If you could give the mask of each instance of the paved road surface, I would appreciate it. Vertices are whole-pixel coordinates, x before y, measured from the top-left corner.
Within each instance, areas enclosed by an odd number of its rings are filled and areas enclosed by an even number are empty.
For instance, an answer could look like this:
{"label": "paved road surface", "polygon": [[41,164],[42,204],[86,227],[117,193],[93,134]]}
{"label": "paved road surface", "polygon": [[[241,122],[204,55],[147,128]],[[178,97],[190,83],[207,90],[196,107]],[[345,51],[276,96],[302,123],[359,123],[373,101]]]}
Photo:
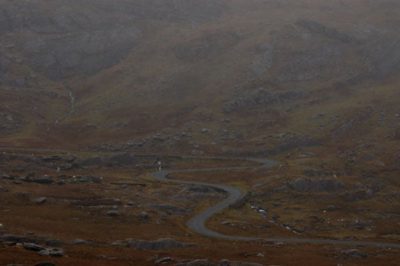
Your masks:
{"label": "paved road surface", "polygon": [[[269,160],[256,159],[250,158],[239,158],[237,159],[260,163],[260,166],[256,167],[234,167],[212,168],[196,169],[174,170],[164,170],[152,173],[152,176],[157,180],[163,182],[169,182],[181,184],[198,185],[210,187],[225,191],[228,196],[223,200],[215,205],[208,208],[193,217],[187,222],[187,226],[194,232],[207,237],[225,240],[240,241],[254,241],[275,242],[279,242],[291,244],[312,244],[335,245],[360,246],[383,248],[391,248],[400,249],[400,243],[391,243],[367,241],[345,240],[308,238],[290,237],[276,237],[266,238],[225,235],[207,228],[205,224],[212,216],[220,212],[241,200],[246,193],[238,188],[222,184],[215,184],[192,181],[185,181],[173,179],[168,179],[168,175],[174,173],[206,172],[223,171],[230,171],[251,169],[258,168],[270,168],[276,165],[276,162]],[[205,157],[200,159],[231,159],[233,158],[211,157]],[[186,157],[189,158],[196,158],[194,157]]]}

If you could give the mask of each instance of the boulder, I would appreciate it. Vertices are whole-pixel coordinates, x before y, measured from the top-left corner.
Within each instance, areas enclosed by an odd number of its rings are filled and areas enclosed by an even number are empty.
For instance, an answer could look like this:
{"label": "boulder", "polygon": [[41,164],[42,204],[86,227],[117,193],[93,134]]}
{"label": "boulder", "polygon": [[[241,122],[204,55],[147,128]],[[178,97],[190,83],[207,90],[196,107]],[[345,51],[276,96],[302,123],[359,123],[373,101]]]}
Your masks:
{"label": "boulder", "polygon": [[39,255],[46,256],[56,257],[60,257],[64,256],[64,252],[63,249],[55,248],[46,248],[38,252]]}
{"label": "boulder", "polygon": [[158,265],[170,263],[174,261],[171,257],[163,257],[159,259],[158,259],[154,262],[156,266],[157,265]]}
{"label": "boulder", "polygon": [[81,239],[76,239],[71,242],[71,243],[75,245],[81,245],[90,244],[90,241],[85,240]]}
{"label": "boulder", "polygon": [[65,180],[66,182],[74,184],[87,183],[101,183],[103,179],[103,177],[93,176],[73,176],[69,178],[66,178]]}
{"label": "boulder", "polygon": [[42,177],[31,179],[30,181],[34,183],[43,184],[52,184],[53,182],[53,181],[52,177],[48,176],[42,176]]}
{"label": "boulder", "polygon": [[23,243],[22,246],[27,250],[34,251],[38,252],[46,249],[46,248],[42,246],[35,243]]}
{"label": "boulder", "polygon": [[42,204],[46,202],[47,200],[47,198],[45,197],[38,197],[40,198],[36,198],[32,200],[34,203],[38,204]]}

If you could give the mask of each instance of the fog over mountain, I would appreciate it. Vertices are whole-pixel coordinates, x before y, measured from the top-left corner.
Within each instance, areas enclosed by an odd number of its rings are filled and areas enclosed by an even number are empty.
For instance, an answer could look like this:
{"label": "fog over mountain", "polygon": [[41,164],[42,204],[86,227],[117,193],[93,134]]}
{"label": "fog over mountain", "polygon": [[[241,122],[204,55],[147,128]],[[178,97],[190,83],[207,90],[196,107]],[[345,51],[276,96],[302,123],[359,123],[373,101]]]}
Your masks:
{"label": "fog over mountain", "polygon": [[[243,225],[235,220],[249,209],[297,208],[291,193],[297,194],[299,204],[318,211],[334,205],[334,216],[322,218],[313,213],[288,215],[289,210],[264,219],[283,225],[272,235],[287,236],[284,227],[298,220],[293,231],[311,237],[331,238],[335,229],[342,238],[396,243],[400,240],[399,225],[400,121],[400,1],[393,0],[143,0],[0,0],[0,146],[4,151],[0,161],[0,201],[19,205],[6,220],[13,223],[22,211],[19,193],[50,199],[60,193],[66,198],[82,197],[73,189],[42,191],[43,187],[15,188],[10,184],[31,180],[28,174],[53,176],[51,183],[63,182],[70,187],[73,182],[60,176],[81,176],[92,190],[91,200],[98,200],[103,191],[123,201],[96,205],[118,206],[132,200],[111,192],[110,187],[99,186],[127,180],[97,179],[109,175],[126,176],[130,166],[136,177],[141,190],[136,196],[153,207],[137,203],[135,211],[153,214],[156,195],[168,202],[178,186],[192,194],[213,194],[207,205],[217,201],[225,194],[244,196],[236,190],[205,186],[189,189],[184,184],[156,186],[144,177],[154,161],[182,168],[192,169],[214,166],[226,170],[215,180],[206,174],[199,180],[193,171],[179,179],[224,184],[237,184],[248,194],[240,207],[206,224],[214,228],[224,227],[223,234],[230,235],[238,229],[241,236],[265,233],[252,215]],[[168,231],[164,218],[180,213],[171,223],[183,227],[198,207],[191,204],[167,209],[168,215],[153,219],[144,231],[152,231],[158,218]],[[344,202],[352,202],[349,206],[376,214],[350,218]],[[232,174],[229,163],[255,166],[250,172]],[[7,233],[29,232],[35,228],[21,223]],[[365,224],[362,230],[352,235],[351,223],[358,219]],[[369,257],[347,265],[384,263]],[[332,229],[316,226],[341,219],[346,220]],[[383,265],[398,265],[399,257],[390,255]],[[194,244],[214,247],[206,240],[193,239]],[[110,239],[98,238],[97,232],[86,235],[101,243]],[[216,261],[207,250],[201,249],[201,257]],[[120,245],[136,247],[147,244],[127,241]],[[175,228],[167,237],[188,233]],[[235,159],[239,161],[214,162],[215,157]],[[339,254],[334,258],[365,256],[358,254]],[[306,258],[307,247],[297,253],[298,258]],[[321,194],[323,206],[311,204]],[[3,187],[14,193],[12,197],[1,192]],[[323,266],[333,261],[316,258]],[[122,239],[124,225],[115,233]],[[260,159],[275,160],[275,167]],[[241,259],[227,251],[227,258]],[[253,261],[266,264],[260,256]],[[199,162],[186,156],[202,157]],[[0,234],[4,220],[0,214]],[[388,227],[381,227],[386,216]],[[168,263],[181,263],[181,258]],[[154,238],[139,236],[148,241]]]}

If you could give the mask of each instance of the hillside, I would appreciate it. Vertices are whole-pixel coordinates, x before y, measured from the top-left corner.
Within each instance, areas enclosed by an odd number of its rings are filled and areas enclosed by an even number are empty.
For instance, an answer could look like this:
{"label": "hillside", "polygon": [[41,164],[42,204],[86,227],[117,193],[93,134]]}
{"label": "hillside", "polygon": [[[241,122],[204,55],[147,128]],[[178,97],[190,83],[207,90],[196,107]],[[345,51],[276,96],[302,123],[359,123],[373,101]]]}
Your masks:
{"label": "hillside", "polygon": [[[398,130],[397,74],[400,69],[398,20],[396,11],[399,5],[396,1],[329,1],[210,1],[56,1],[1,1],[1,41],[0,48],[2,119],[1,138],[4,144],[11,142],[20,145],[90,146],[104,144],[127,144],[133,148],[173,150],[178,146],[189,153],[193,150],[223,152],[240,144],[243,150],[259,152],[289,145],[293,139],[309,144],[330,142],[333,136],[341,142],[349,137],[363,138],[392,135]],[[380,123],[380,132],[372,128]]]}
{"label": "hillside", "polygon": [[[96,0],[0,0],[0,263],[11,265],[206,265],[210,266],[309,265],[399,265],[400,217],[400,75],[400,2],[395,0]],[[49,259],[49,264],[35,264]]]}

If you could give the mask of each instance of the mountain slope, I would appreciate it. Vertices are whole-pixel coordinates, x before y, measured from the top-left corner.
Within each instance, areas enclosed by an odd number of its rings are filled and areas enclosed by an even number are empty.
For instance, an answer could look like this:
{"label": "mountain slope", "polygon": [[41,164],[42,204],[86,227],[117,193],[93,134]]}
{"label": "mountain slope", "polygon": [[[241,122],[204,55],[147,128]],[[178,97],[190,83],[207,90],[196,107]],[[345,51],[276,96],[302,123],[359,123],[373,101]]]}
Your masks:
{"label": "mountain slope", "polygon": [[386,156],[392,160],[396,154],[391,147],[398,145],[399,117],[397,88],[399,81],[396,75],[400,69],[400,41],[398,12],[400,5],[397,1],[319,1],[315,0],[289,1],[183,1],[95,0],[77,1],[3,1],[1,2],[0,53],[1,100],[0,115],[0,142],[4,145],[93,148],[195,153],[256,153],[283,154],[297,148],[337,149],[338,142],[346,149],[354,149],[355,141],[374,142],[382,140]]}

